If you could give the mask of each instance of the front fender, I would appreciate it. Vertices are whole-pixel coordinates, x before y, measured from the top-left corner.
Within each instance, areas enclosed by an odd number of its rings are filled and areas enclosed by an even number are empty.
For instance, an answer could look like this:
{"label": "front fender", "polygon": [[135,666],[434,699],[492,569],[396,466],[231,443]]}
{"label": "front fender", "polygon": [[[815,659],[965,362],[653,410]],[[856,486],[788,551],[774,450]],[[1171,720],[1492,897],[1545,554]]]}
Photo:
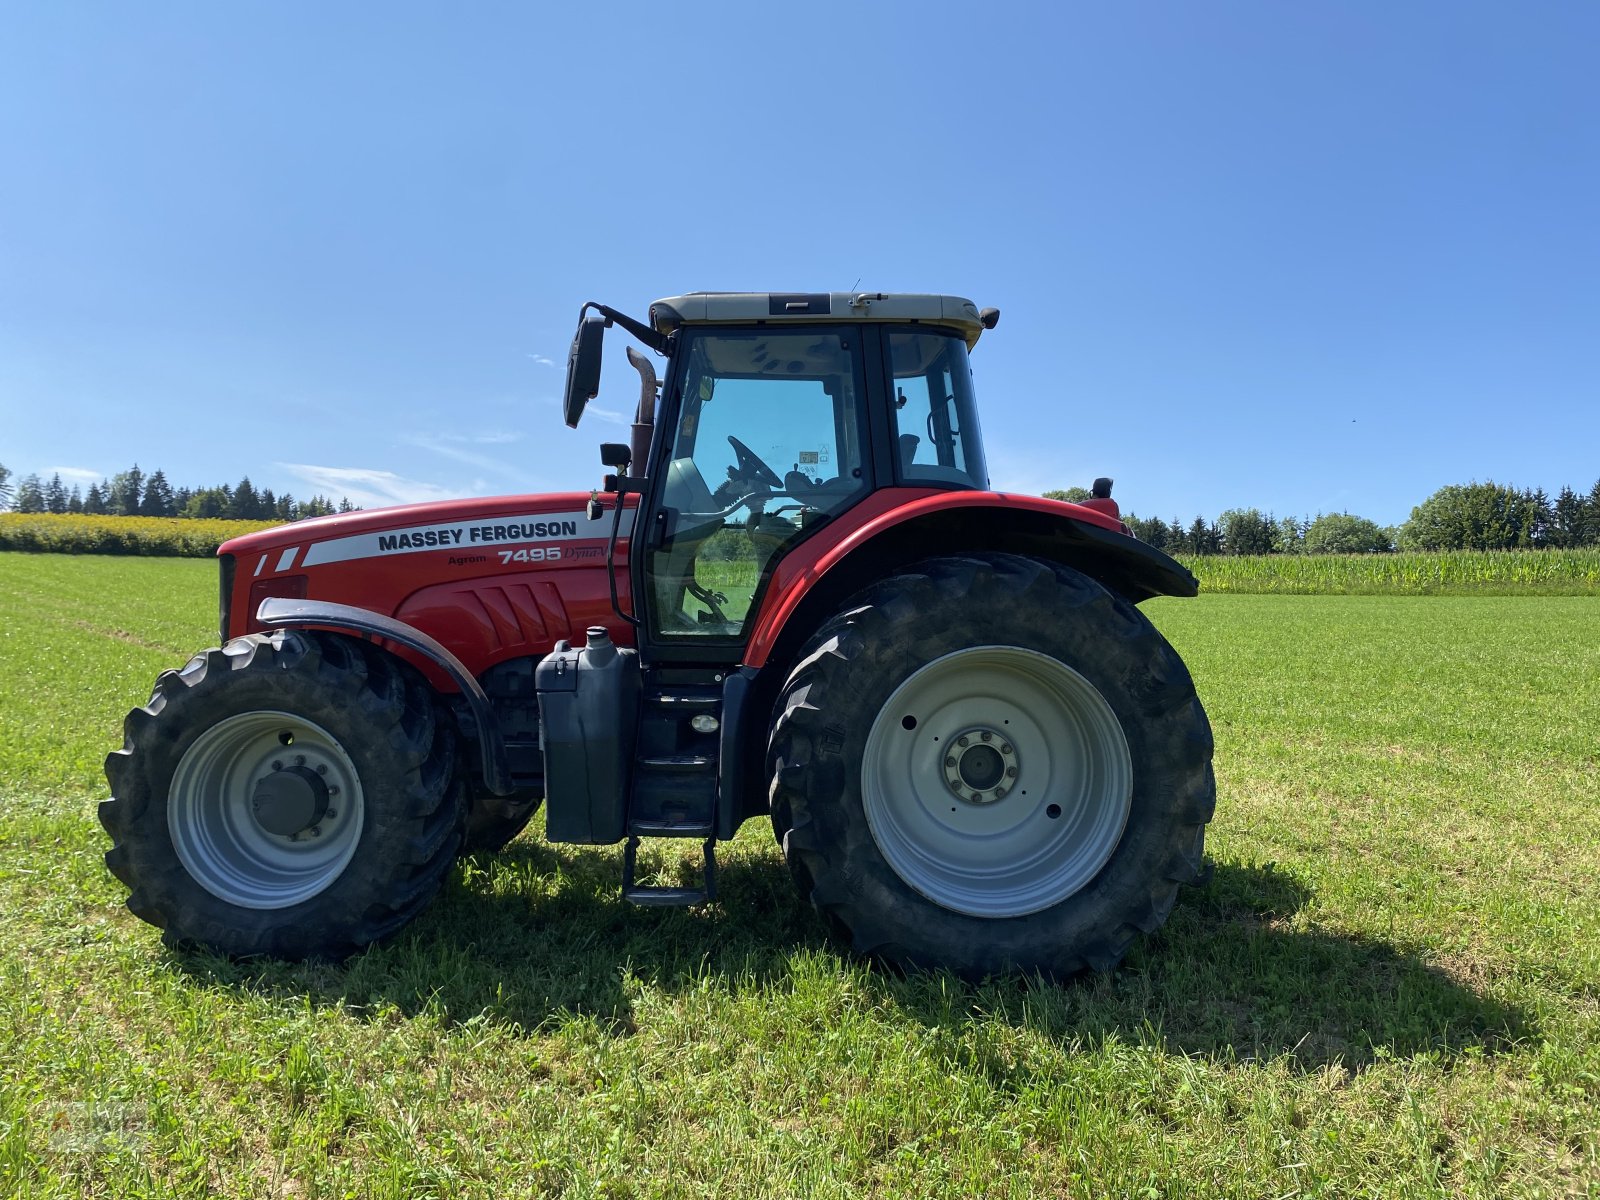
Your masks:
{"label": "front fender", "polygon": [[283,598],[269,598],[262,601],[255,618],[268,627],[330,628],[364,637],[379,637],[399,644],[426,657],[444,671],[459,688],[472,714],[482,755],[484,783],[495,795],[506,796],[514,791],[503,735],[486,692],[459,659],[435,639],[402,621],[353,606],[330,602]]}

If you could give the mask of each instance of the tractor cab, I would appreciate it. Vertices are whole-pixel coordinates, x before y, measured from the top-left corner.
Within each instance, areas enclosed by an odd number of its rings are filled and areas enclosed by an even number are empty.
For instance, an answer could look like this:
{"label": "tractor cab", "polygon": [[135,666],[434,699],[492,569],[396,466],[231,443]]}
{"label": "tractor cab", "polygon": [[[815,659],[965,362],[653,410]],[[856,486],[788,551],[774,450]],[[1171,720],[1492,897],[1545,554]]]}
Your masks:
{"label": "tractor cab", "polygon": [[601,336],[608,325],[619,323],[668,360],[658,385],[653,363],[629,351],[643,381],[632,446],[611,446],[604,457],[615,466],[627,450],[627,470],[608,478],[608,490],[639,495],[639,519],[629,560],[641,646],[675,660],[736,661],[759,595],[777,559],[879,488],[902,486],[984,490],[988,485],[967,352],[998,319],[997,310],[979,311],[967,300],[931,295],[702,293],[656,301],[647,327],[599,305],[600,317],[582,317],[569,359],[565,412],[574,428],[586,404],[598,391]]}

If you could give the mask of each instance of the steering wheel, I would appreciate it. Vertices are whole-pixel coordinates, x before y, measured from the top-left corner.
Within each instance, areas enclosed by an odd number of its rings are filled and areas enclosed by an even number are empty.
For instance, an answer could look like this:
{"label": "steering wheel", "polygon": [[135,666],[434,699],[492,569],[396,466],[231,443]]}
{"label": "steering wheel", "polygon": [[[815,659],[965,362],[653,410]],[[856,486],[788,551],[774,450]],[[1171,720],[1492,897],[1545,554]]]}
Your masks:
{"label": "steering wheel", "polygon": [[782,490],[784,486],[783,481],[771,468],[734,435],[728,435],[728,440],[737,457],[737,469],[744,478],[751,479],[777,490]]}

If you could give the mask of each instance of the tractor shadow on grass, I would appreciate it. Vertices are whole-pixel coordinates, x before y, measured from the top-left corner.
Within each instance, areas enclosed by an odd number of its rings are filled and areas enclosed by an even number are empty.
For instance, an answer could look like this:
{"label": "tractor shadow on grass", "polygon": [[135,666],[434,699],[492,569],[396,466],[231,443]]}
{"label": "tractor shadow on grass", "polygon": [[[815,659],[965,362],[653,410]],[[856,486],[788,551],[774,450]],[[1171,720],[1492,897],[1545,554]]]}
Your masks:
{"label": "tractor shadow on grass", "polygon": [[[1494,1054],[1536,1033],[1531,1016],[1392,943],[1306,928],[1293,920],[1311,894],[1283,868],[1219,863],[1209,887],[1184,891],[1165,929],[1136,942],[1120,969],[1059,984],[1021,978],[968,984],[942,972],[897,973],[851,960],[830,944],[821,920],[799,900],[786,868],[770,853],[735,847],[719,870],[719,904],[703,910],[638,910],[618,898],[619,853],[568,849],[522,839],[496,857],[466,860],[437,903],[399,936],[343,964],[231,963],[206,954],[176,954],[180,968],[208,985],[294,998],[362,1013],[430,1014],[445,1022],[485,1021],[525,1032],[590,1021],[603,1036],[627,1036],[644,1020],[636,1011],[646,996],[672,998],[701,988],[718,995],[768,993],[774,1008],[794,1003],[797,992],[868,992],[884,1021],[925,1029],[979,1028],[979,1037],[958,1039],[986,1074],[1004,1069],[980,1052],[996,1020],[1068,1045],[1092,1047],[1115,1041],[1217,1060],[1282,1059],[1294,1070],[1361,1069],[1382,1059]],[[648,848],[640,858],[689,883],[687,867]]]}

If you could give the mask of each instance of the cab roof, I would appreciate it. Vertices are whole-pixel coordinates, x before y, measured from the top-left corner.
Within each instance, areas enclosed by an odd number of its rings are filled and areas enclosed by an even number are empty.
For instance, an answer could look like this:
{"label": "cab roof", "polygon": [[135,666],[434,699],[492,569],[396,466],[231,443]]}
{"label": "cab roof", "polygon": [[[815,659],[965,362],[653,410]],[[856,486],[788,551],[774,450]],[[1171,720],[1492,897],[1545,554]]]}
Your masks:
{"label": "cab roof", "polygon": [[650,309],[650,323],[659,333],[668,334],[685,325],[716,324],[796,323],[846,320],[931,323],[958,329],[972,348],[987,325],[975,304],[965,298],[935,294],[839,292],[825,293],[770,293],[698,292],[654,301]]}

